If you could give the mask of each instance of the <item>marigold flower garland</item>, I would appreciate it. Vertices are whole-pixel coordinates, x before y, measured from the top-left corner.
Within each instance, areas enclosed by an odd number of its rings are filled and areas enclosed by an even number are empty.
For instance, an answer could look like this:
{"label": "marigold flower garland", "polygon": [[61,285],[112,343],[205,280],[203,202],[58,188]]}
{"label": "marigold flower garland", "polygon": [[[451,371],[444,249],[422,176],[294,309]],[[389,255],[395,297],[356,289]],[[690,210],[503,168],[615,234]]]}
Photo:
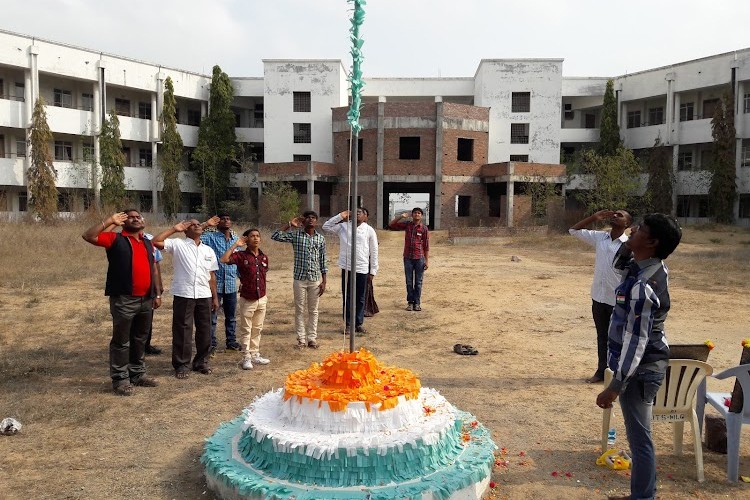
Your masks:
{"label": "marigold flower garland", "polygon": [[307,369],[294,372],[288,375],[285,385],[285,401],[296,396],[300,402],[304,398],[318,400],[320,406],[325,400],[331,411],[343,411],[351,402],[363,402],[369,412],[374,404],[376,410],[384,410],[397,407],[399,395],[411,400],[418,398],[421,384],[416,375],[408,369],[381,366],[372,353],[363,348],[351,353],[342,351],[332,353],[320,364],[314,363]]}

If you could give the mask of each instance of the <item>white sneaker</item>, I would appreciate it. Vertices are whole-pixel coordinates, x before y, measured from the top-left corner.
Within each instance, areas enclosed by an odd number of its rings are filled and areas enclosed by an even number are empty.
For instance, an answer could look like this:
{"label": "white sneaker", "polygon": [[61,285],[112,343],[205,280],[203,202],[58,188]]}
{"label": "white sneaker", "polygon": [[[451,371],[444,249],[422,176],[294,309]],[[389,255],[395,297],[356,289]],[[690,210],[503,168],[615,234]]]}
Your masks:
{"label": "white sneaker", "polygon": [[270,363],[270,360],[266,358],[260,357],[262,356],[258,353],[254,353],[251,358],[253,363],[261,365],[265,365]]}
{"label": "white sneaker", "polygon": [[249,370],[253,368],[251,357],[247,356],[245,356],[242,361],[241,366],[243,370]]}

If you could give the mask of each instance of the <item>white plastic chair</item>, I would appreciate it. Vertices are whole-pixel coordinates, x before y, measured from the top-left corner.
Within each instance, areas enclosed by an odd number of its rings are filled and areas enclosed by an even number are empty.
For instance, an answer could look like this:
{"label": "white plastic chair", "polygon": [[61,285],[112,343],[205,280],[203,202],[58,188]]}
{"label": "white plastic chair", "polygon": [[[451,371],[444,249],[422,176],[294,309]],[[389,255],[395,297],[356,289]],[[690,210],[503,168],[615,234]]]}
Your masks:
{"label": "white plastic chair", "polygon": [[[699,386],[712,371],[712,367],[708,364],[700,361],[684,359],[670,359],[667,372],[663,382],[657,393],[652,411],[652,422],[670,422],[674,424],[674,448],[676,456],[682,454],[683,444],[684,422],[689,419],[693,436],[698,482],[704,482],[704,472],[699,422],[696,411],[696,397]],[[607,442],[607,434],[610,427],[612,408],[603,409],[602,432],[602,450],[606,450]],[[604,383],[606,388],[612,380],[613,372],[607,368]]]}
{"label": "white plastic chair", "polygon": [[731,368],[713,376],[713,378],[721,380],[734,377],[739,381],[743,395],[743,407],[740,413],[730,412],[724,403],[725,399],[732,397],[732,393],[726,392],[705,392],[705,384],[699,393],[698,410],[699,419],[702,424],[705,403],[709,403],[725,418],[727,433],[727,477],[729,482],[737,482],[739,477],[739,454],[742,424],[750,424],[750,364],[746,364]]}

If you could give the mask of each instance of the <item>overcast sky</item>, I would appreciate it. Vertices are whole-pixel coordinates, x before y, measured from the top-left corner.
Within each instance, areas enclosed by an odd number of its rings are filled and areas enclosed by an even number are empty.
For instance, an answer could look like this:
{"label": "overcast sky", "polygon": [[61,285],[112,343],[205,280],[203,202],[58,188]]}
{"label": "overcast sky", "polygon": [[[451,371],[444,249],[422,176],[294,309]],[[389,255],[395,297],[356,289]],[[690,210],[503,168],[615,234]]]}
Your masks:
{"label": "overcast sky", "polygon": [[[750,0],[633,0],[616,2],[611,0],[368,0],[363,30],[365,62],[363,68],[365,77],[402,77],[473,76],[481,58],[564,58],[564,76],[614,76],[749,47]],[[212,65],[218,64],[231,76],[262,76],[262,58],[318,58],[341,59],[350,67],[348,31],[350,3],[340,0],[4,0],[0,24],[1,29],[177,68],[210,74]]]}

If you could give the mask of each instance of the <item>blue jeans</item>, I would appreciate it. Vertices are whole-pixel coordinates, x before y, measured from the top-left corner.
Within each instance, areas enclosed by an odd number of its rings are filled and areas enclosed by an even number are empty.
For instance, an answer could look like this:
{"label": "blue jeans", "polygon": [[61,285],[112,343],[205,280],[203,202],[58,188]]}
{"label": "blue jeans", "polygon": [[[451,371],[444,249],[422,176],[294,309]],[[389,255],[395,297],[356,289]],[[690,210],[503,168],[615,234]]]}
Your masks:
{"label": "blue jeans", "polygon": [[424,267],[424,258],[418,259],[411,259],[404,257],[404,269],[406,277],[407,299],[407,303],[419,305],[421,304],[421,296]]}
{"label": "blue jeans", "polygon": [[[226,342],[227,346],[237,343],[236,338],[236,318],[237,292],[232,293],[218,293],[219,306],[223,310],[225,318],[224,325],[225,323]],[[211,347],[217,347],[216,331],[218,319],[218,309],[211,314]]]}
{"label": "blue jeans", "polygon": [[639,370],[628,383],[625,389],[620,395],[620,403],[632,457],[631,490],[631,500],[654,499],[656,491],[656,468],[655,455],[651,432],[651,424],[652,408],[655,397],[665,377],[665,373],[647,370]]}
{"label": "blue jeans", "polygon": [[[362,327],[364,320],[365,298],[365,294],[367,286],[368,274],[360,273],[356,273],[356,306],[355,327]],[[342,269],[342,296],[344,296],[343,305],[343,310],[344,320],[347,326],[349,326],[350,320],[350,310],[349,279],[349,271]]]}

